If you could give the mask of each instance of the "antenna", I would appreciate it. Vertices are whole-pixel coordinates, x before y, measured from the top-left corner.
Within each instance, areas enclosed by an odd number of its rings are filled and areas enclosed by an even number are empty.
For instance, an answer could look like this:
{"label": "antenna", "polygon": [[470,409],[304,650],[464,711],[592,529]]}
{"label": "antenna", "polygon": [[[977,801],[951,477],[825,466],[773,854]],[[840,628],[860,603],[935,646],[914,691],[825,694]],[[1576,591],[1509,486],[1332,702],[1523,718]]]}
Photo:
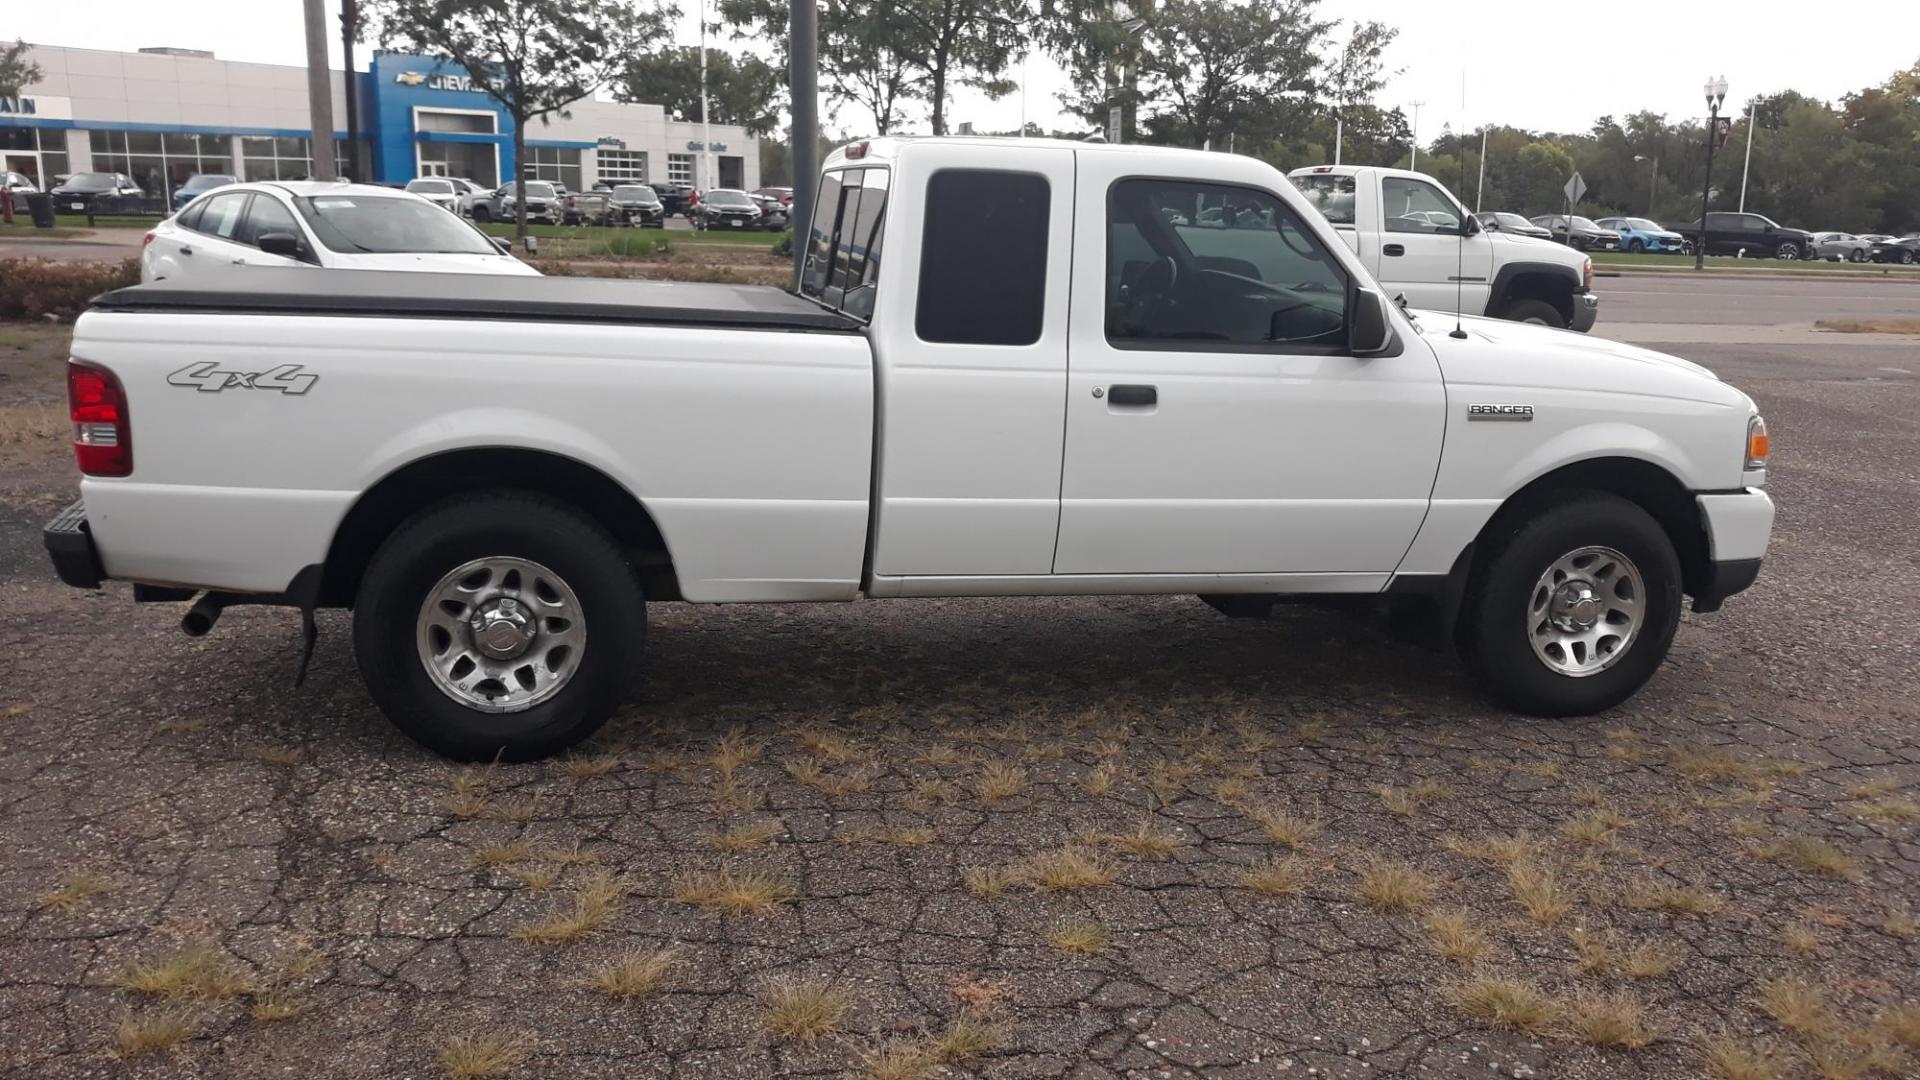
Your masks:
{"label": "antenna", "polygon": [[[1462,207],[1463,216],[1456,234],[1456,274],[1454,278],[1456,285],[1456,327],[1448,334],[1451,338],[1464,340],[1468,337],[1463,327],[1462,318],[1464,279],[1464,240],[1472,218],[1465,215],[1464,207]],[[1460,183],[1463,191],[1466,172],[1464,153],[1464,139],[1455,144],[1460,160]],[[1464,76],[1463,72],[1463,102],[1464,98]]]}

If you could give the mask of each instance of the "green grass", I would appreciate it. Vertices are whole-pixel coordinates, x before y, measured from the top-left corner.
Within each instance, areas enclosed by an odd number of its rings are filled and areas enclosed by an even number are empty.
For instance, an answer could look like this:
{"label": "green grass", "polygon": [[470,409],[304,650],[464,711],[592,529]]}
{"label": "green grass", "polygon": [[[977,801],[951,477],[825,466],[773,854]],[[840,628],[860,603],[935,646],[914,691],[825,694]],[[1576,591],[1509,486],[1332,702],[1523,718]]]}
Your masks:
{"label": "green grass", "polygon": [[[1766,258],[1750,258],[1738,259],[1727,256],[1709,256],[1706,261],[1707,270],[1753,271],[1826,272],[1853,271],[1857,273],[1920,274],[1920,267],[1904,267],[1873,263],[1859,264],[1840,263],[1821,260],[1781,260]],[[1596,267],[1617,268],[1691,268],[1695,261],[1692,255],[1643,254],[1597,252],[1591,256]]]}
{"label": "green grass", "polygon": [[[153,227],[161,220],[160,216],[99,216],[94,219],[94,224],[89,226],[85,215],[71,214],[56,214],[56,227],[81,229],[92,228],[113,228],[146,229]],[[16,210],[16,221],[21,216]]]}
{"label": "green grass", "polygon": [[49,229],[38,229],[32,226],[30,221],[21,220],[22,215],[16,215],[16,223],[9,225],[0,222],[0,237],[26,239],[53,239],[68,238],[82,235],[84,228],[57,227]]}

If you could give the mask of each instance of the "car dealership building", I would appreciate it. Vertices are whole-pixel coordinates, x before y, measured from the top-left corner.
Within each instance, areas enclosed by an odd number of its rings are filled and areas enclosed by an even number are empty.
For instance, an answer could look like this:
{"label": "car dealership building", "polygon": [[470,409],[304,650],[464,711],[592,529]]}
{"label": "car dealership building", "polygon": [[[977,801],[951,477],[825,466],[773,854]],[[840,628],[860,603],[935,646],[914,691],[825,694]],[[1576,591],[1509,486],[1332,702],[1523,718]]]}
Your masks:
{"label": "car dealership building", "polygon": [[[312,145],[305,67],[222,61],[203,51],[147,48],[134,53],[34,45],[27,55],[43,74],[16,99],[0,99],[0,170],[22,171],[46,188],[52,178],[85,171],[127,172],[151,196],[165,196],[194,173],[231,173],[249,180],[302,178],[310,175]],[[422,175],[461,176],[490,188],[514,176],[513,119],[456,66],[415,55],[376,51],[367,72],[356,73],[363,179],[397,184]],[[527,133],[525,174],[585,191],[597,182],[687,182],[703,187],[759,187],[758,142],[738,126],[712,125],[712,156],[702,164],[701,124],[670,120],[661,106],[586,99],[531,125]],[[336,131],[333,148],[344,174],[348,138],[343,73],[332,75]]]}

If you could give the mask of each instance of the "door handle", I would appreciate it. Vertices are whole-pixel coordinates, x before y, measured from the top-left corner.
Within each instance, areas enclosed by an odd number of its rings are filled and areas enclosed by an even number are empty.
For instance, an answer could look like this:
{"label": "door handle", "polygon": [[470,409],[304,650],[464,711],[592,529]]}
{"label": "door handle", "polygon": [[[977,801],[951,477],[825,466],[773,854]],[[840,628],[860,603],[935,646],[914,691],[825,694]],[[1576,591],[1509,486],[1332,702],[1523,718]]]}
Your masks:
{"label": "door handle", "polygon": [[180,254],[185,255],[191,255],[194,253],[194,249],[190,246],[183,245],[180,250]]}
{"label": "door handle", "polygon": [[1404,255],[1405,249],[1403,245],[1399,244],[1388,244],[1383,247],[1383,254],[1387,256],[1399,256]]}
{"label": "door handle", "polygon": [[1110,406],[1151,406],[1157,404],[1157,387],[1150,385],[1125,385],[1117,384],[1110,387],[1107,395]]}

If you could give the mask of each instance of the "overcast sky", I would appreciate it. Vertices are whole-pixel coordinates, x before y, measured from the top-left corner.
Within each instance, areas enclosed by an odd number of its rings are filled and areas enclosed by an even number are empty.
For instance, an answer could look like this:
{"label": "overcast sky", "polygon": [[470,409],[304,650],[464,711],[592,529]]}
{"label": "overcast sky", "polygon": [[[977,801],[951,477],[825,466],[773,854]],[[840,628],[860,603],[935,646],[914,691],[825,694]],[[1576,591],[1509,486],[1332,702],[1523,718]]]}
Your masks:
{"label": "overcast sky", "polygon": [[[1430,141],[1446,123],[1461,131],[1487,122],[1558,131],[1584,131],[1595,117],[1649,109],[1676,118],[1704,114],[1700,88],[1708,75],[1725,74],[1731,103],[1786,88],[1829,99],[1885,79],[1889,72],[1920,61],[1920,0],[1833,0],[1817,5],[1771,0],[1712,5],[1671,0],[1614,0],[1596,9],[1543,6],[1535,0],[1479,0],[1469,5],[1436,0],[1322,0],[1322,17],[1352,20],[1376,19],[1401,29],[1386,66],[1397,73],[1381,97],[1388,107],[1422,101],[1418,134]],[[220,58],[293,64],[305,62],[300,0],[195,0],[185,7],[144,0],[93,0],[83,4],[13,3],[3,31],[37,43],[125,50],[162,44],[211,50]],[[994,103],[963,90],[950,111],[954,122],[971,120],[982,129],[1014,129],[1024,117],[1048,127],[1079,127],[1058,111],[1057,94],[1065,85],[1053,61],[1039,56],[1011,72],[1026,90]],[[1717,48],[1714,27],[1737,27],[1744,45]],[[694,0],[682,0],[684,41],[695,41]],[[338,63],[336,0],[327,3],[334,62]],[[860,112],[850,109],[833,128],[864,130]],[[918,130],[925,131],[925,109],[913,117]]]}

